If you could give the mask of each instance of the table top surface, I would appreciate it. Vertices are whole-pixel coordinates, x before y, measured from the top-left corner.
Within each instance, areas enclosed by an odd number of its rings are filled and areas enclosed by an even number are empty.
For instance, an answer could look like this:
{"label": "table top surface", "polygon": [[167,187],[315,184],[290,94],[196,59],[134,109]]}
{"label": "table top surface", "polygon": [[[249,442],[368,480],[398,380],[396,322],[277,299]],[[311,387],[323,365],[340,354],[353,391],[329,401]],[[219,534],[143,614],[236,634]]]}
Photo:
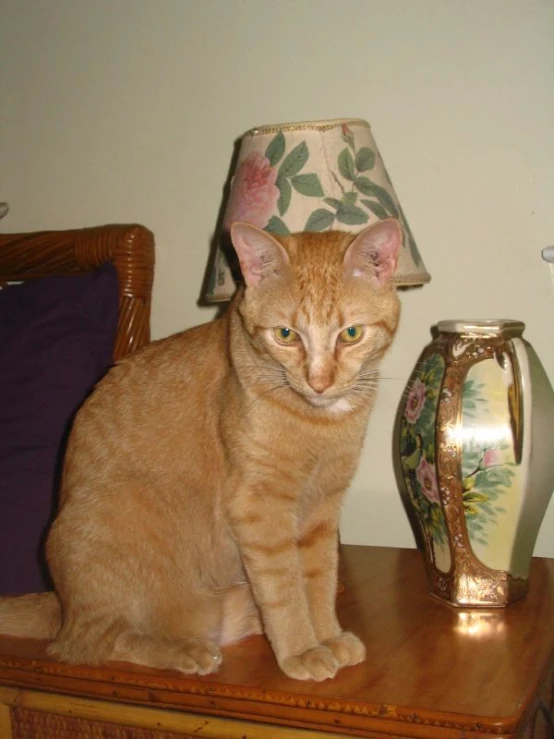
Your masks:
{"label": "table top surface", "polygon": [[320,683],[289,680],[279,671],[265,637],[253,637],[223,650],[223,664],[217,675],[187,677],[171,671],[154,671],[134,665],[114,664],[103,668],[63,665],[46,658],[44,642],[0,637],[0,684],[58,691],[83,696],[176,708],[210,714],[263,720],[333,730],[356,730],[371,720],[386,726],[388,722],[414,722],[490,732],[514,729],[554,662],[554,559],[533,559],[528,596],[504,609],[454,609],[428,595],[423,558],[418,550],[354,546],[342,546],[341,577],[345,590],[337,597],[341,626],[358,634],[367,646],[367,662],[341,671],[334,679]]}

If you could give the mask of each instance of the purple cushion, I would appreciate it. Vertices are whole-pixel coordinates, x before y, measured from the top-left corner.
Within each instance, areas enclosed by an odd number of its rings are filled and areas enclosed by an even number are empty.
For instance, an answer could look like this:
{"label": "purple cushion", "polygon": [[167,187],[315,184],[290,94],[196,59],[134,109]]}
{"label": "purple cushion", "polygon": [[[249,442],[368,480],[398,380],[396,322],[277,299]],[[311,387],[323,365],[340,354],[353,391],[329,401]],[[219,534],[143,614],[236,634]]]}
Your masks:
{"label": "purple cushion", "polygon": [[43,551],[45,534],[55,506],[56,486],[64,444],[72,417],[95,383],[111,365],[117,322],[117,277],[113,265],[105,265],[93,272],[76,276],[43,278],[0,290],[0,593],[40,592],[50,589]]}

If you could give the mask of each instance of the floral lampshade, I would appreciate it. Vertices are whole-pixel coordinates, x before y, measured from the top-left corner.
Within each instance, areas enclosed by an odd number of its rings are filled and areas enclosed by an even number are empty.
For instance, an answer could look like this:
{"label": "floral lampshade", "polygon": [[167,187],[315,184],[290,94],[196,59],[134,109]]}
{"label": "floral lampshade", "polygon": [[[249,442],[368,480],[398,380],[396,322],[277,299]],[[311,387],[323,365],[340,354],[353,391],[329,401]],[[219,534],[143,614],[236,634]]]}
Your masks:
{"label": "floral lampshade", "polygon": [[393,281],[400,286],[412,286],[424,284],[430,280],[374,140],[368,122],[358,119],[333,120],[267,125],[250,130],[243,136],[223,220],[221,236],[210,271],[205,297],[208,302],[226,301],[234,294],[240,273],[229,238],[230,225],[236,221],[247,222],[274,234],[281,235],[303,231],[345,230],[356,233],[372,223],[391,216],[399,219],[405,233]]}

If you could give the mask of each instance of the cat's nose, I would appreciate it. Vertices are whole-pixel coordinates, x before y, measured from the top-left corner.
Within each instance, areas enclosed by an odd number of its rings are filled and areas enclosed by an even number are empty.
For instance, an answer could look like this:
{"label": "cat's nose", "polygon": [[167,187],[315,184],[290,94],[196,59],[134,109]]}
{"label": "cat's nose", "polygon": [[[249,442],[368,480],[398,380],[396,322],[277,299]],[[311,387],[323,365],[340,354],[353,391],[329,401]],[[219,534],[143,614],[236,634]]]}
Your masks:
{"label": "cat's nose", "polygon": [[321,394],[327,390],[333,383],[333,378],[328,374],[321,375],[317,375],[312,377],[309,377],[307,381],[309,386],[318,394]]}

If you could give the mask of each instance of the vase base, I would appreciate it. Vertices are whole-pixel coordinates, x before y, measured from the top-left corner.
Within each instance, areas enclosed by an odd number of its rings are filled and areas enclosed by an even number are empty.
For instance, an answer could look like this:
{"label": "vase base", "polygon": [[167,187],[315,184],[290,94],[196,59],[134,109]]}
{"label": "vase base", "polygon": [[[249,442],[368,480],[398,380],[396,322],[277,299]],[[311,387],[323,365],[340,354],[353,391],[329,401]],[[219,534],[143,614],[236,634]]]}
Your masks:
{"label": "vase base", "polygon": [[528,579],[520,578],[515,578],[505,571],[497,570],[490,570],[482,573],[472,572],[454,567],[450,573],[443,573],[436,570],[431,565],[429,569],[428,586],[431,596],[456,608],[502,608],[522,598],[527,594],[529,585]]}

